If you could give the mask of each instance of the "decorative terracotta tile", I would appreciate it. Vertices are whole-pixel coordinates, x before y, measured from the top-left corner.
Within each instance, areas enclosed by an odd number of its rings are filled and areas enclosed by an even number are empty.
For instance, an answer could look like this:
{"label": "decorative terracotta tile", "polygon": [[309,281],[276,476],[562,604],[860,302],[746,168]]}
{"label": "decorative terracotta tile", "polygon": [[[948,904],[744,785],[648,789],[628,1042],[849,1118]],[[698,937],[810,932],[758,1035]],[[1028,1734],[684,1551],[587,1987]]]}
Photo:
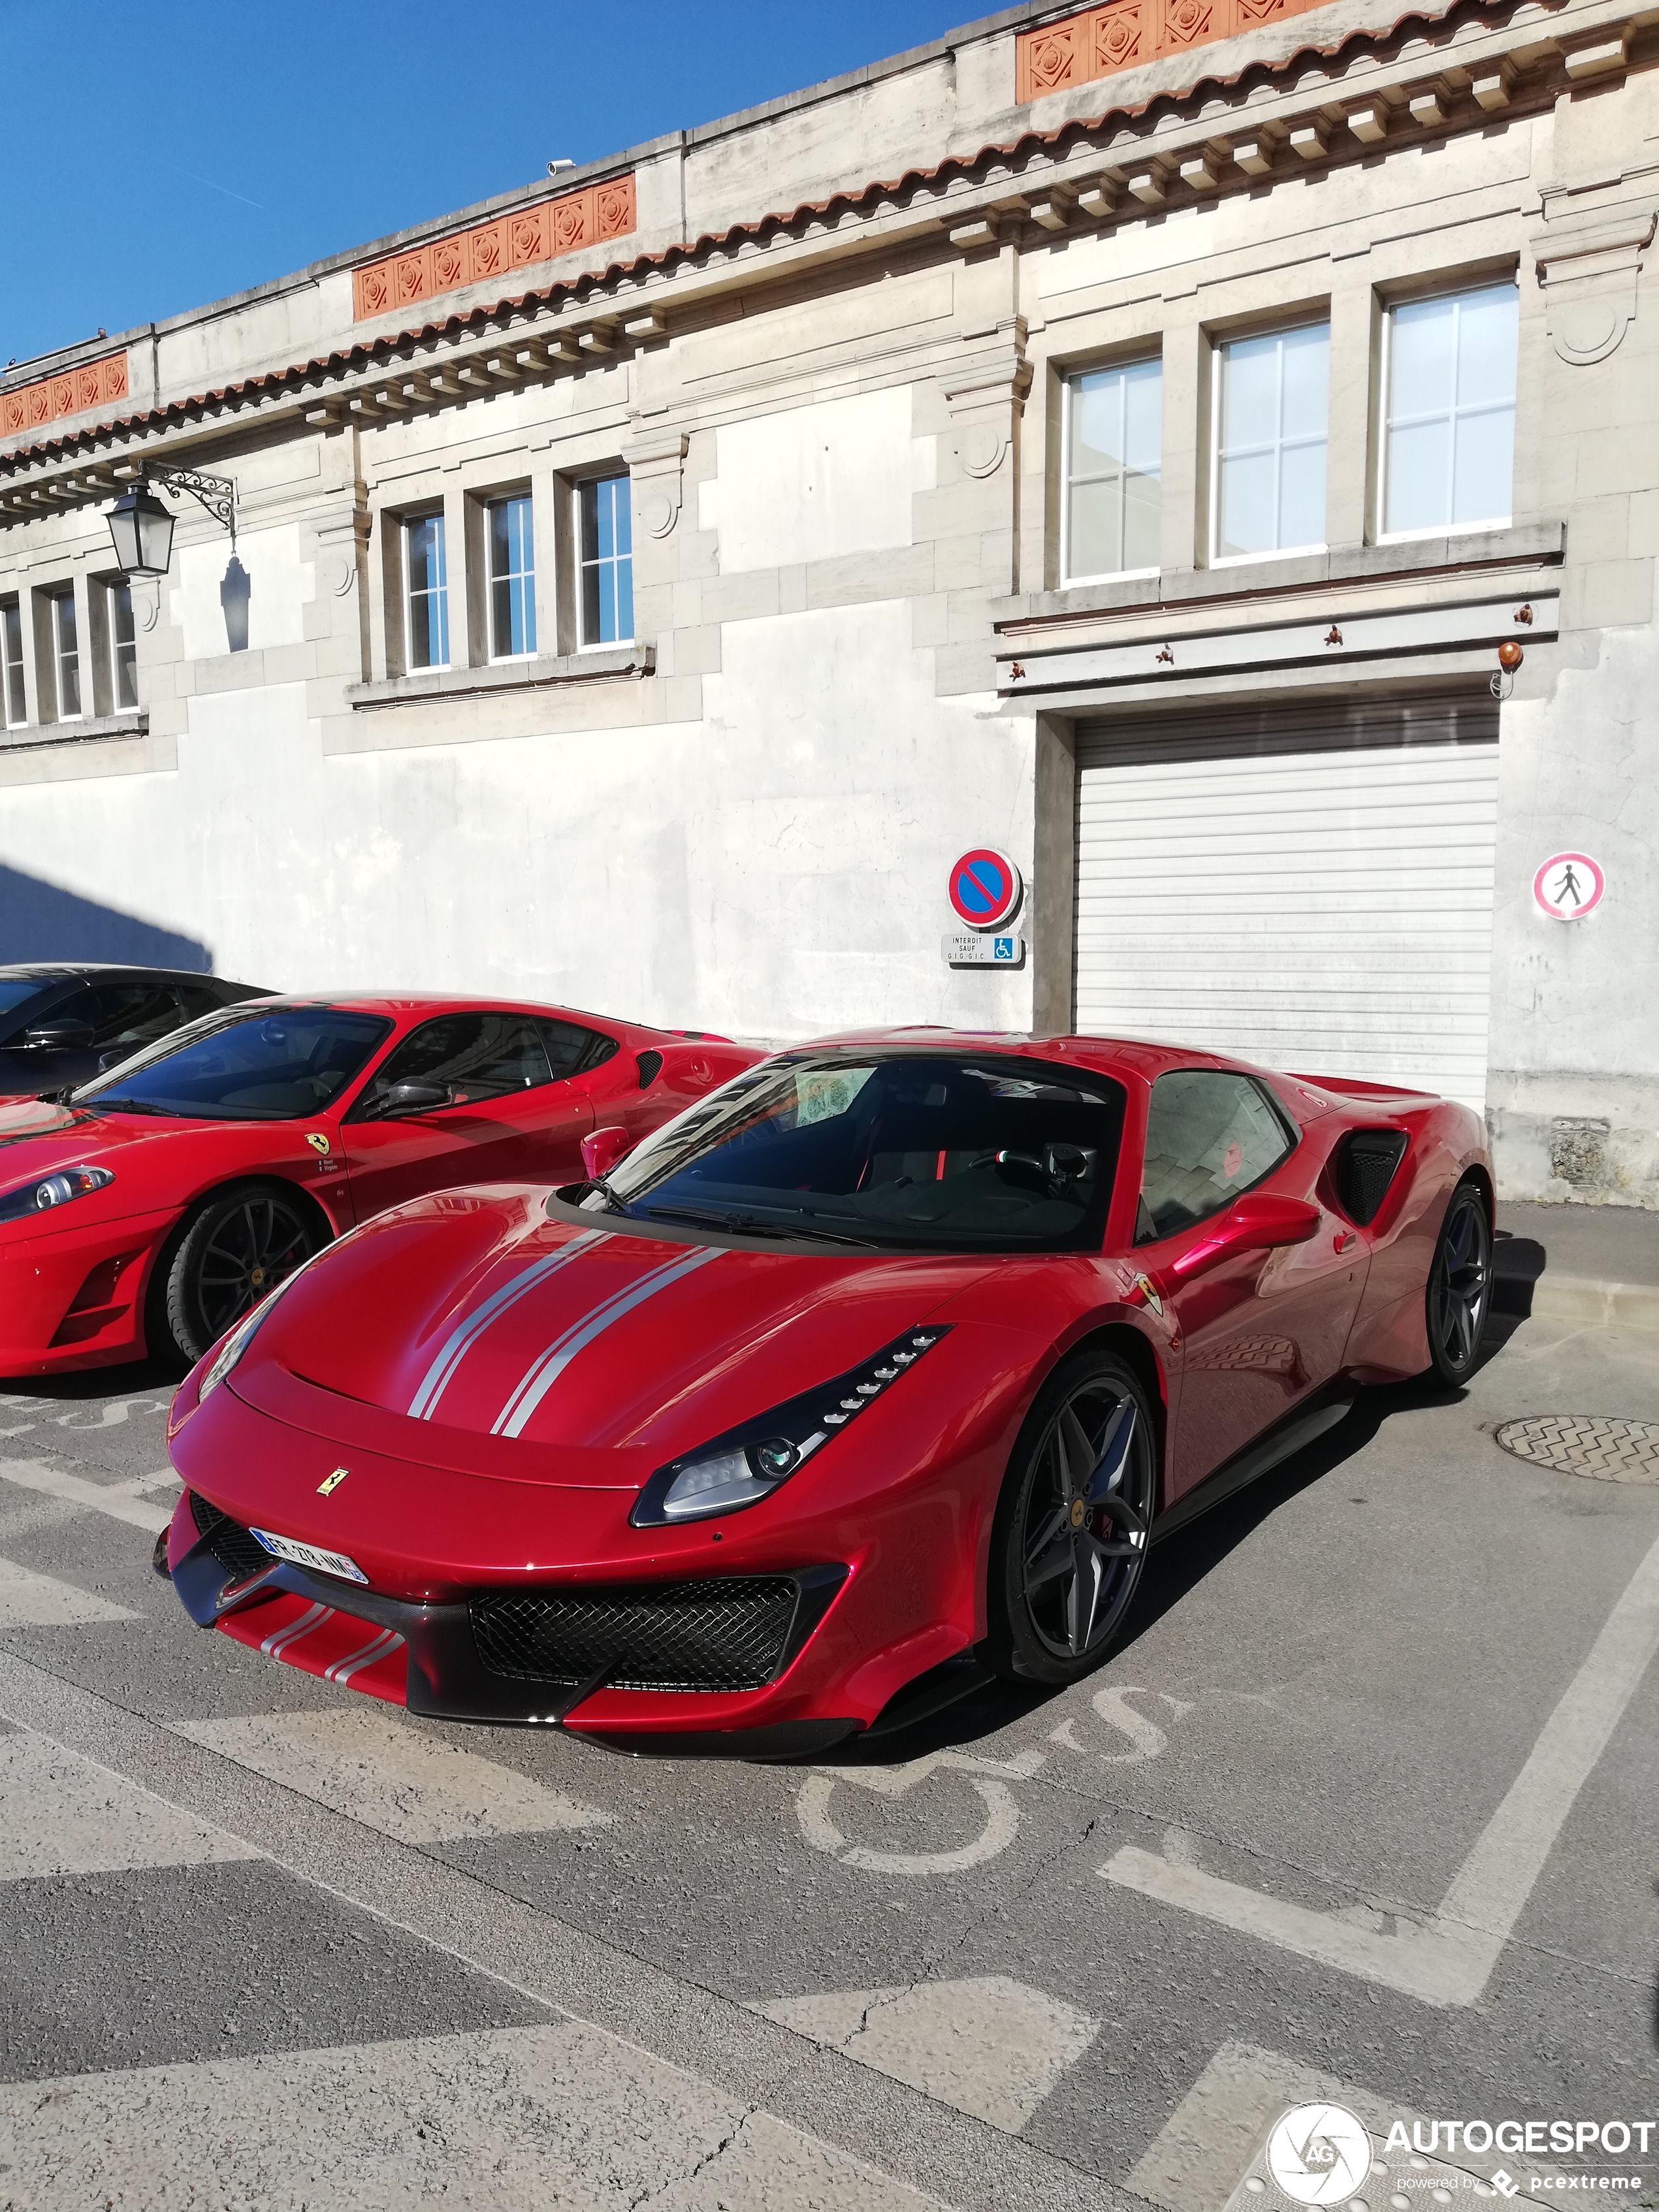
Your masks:
{"label": "decorative terracotta tile", "polygon": [[1020,103],[1223,39],[1259,23],[1304,13],[1324,0],[1112,0],[1016,36],[1015,97]]}
{"label": "decorative terracotta tile", "polygon": [[0,398],[0,436],[15,436],[128,396],[127,358],[124,351],[20,386]]}
{"label": "decorative terracotta tile", "polygon": [[357,268],[353,273],[354,315],[362,319],[404,307],[463,285],[484,283],[561,254],[631,234],[637,222],[635,177],[631,174],[562,196],[444,238],[428,246]]}

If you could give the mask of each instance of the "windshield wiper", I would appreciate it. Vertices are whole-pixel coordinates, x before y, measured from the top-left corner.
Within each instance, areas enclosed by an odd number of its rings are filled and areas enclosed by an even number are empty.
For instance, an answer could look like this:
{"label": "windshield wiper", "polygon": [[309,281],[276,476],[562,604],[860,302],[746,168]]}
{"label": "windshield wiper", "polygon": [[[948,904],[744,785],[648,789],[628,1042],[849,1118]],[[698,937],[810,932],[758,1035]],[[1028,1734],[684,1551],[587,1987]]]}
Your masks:
{"label": "windshield wiper", "polygon": [[66,1106],[70,1103],[78,1086],[72,1083],[52,1091],[33,1095],[37,1103],[46,1103],[59,1106]]}
{"label": "windshield wiper", "polygon": [[118,1097],[96,1097],[86,1103],[95,1111],[112,1109],[136,1114],[169,1118],[186,1118],[174,1110],[147,1102]]}
{"label": "windshield wiper", "polygon": [[[606,1176],[603,1175],[588,1176],[586,1182],[588,1188],[598,1193],[605,1203],[606,1210],[611,1212],[626,1215],[628,1208],[615,1192]],[[586,1200],[580,1202],[585,1207]]]}
{"label": "windshield wiper", "polygon": [[653,1218],[677,1220],[716,1227],[730,1232],[778,1238],[800,1238],[834,1243],[863,1250],[877,1249],[867,1241],[817,1228],[760,1222],[754,1215],[692,1207],[669,1207],[648,1206],[646,1212]]}

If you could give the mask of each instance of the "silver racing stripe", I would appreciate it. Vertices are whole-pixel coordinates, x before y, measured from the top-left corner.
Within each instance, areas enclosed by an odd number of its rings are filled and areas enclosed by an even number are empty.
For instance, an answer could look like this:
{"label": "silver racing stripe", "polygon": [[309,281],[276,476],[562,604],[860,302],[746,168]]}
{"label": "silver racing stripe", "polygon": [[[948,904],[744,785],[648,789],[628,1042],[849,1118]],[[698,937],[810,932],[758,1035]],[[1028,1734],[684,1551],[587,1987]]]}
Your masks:
{"label": "silver racing stripe", "polygon": [[279,1657],[285,1656],[288,1648],[309,1634],[332,1616],[334,1608],[314,1601],[305,1612],[262,1641],[260,1647],[261,1654]]}
{"label": "silver racing stripe", "polygon": [[519,1437],[546,1394],[573,1359],[614,1322],[655,1295],[722,1255],[722,1248],[706,1248],[649,1273],[624,1291],[617,1293],[550,1346],[526,1372],[493,1425],[492,1433]]}
{"label": "silver racing stripe", "polygon": [[403,1647],[404,1638],[395,1630],[385,1629],[366,1644],[324,1669],[325,1678],[342,1686],[349,1685],[355,1674]]}
{"label": "silver racing stripe", "polygon": [[532,1264],[489,1297],[453,1330],[428,1370],[408,1409],[412,1418],[432,1419],[439,1400],[463,1358],[489,1325],[522,1297],[586,1252],[606,1240],[608,1232],[596,1231],[581,1234],[556,1253]]}

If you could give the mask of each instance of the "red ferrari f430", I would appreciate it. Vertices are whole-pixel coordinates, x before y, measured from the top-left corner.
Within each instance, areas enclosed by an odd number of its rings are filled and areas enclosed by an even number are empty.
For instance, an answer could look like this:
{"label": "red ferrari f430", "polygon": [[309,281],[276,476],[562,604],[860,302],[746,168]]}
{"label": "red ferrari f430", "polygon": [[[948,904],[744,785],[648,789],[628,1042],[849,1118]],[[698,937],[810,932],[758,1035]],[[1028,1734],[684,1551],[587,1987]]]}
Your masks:
{"label": "red ferrari f430", "polygon": [[456,1182],[563,1182],[581,1173],[580,1141],[601,1121],[641,1136],[759,1057],[726,1041],[655,1030],[551,1007],[498,1001],[349,995],[335,999],[263,999],[205,1016],[82,1087],[0,1106],[0,1373],[15,1375],[173,1354],[190,1363],[311,1255],[374,1214]]}
{"label": "red ferrari f430", "polygon": [[1200,1051],[1091,1039],[989,1038],[920,1030],[790,1049],[741,1073],[647,1137],[601,1130],[571,1182],[515,1172],[384,1211],[293,1276],[199,1364],[174,1402],[170,1449],[185,1486],[164,1548],[175,1589],[193,1619],[276,1658],[431,1716],[564,1727],[611,1743],[807,1753],[920,1705],[964,1668],[1061,1684],[1098,1664],[1132,1606],[1150,1543],[1334,1424],[1362,1385],[1431,1370],[1454,1385],[1474,1367],[1489,1297],[1492,1183],[1480,1121],[1458,1103],[1373,1085],[1275,1074]]}

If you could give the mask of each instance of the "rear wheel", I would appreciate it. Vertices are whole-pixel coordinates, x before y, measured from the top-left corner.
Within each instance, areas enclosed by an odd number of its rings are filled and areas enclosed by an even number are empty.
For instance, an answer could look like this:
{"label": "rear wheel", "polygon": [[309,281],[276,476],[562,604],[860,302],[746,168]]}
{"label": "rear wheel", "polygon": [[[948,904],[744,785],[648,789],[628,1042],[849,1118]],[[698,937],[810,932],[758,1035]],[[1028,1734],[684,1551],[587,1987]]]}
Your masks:
{"label": "rear wheel", "polygon": [[1063,1364],[1045,1385],[1025,1425],[1011,1464],[993,1536],[989,1595],[990,1661],[1000,1674],[1046,1683],[1067,1683],[1086,1674],[1103,1659],[1133,1600],[1144,1565],[1156,1494],[1157,1459],[1150,1408],[1139,1378],[1120,1356],[1103,1350],[1083,1352]]}
{"label": "rear wheel", "polygon": [[210,1346],[329,1239],[303,1201],[281,1185],[259,1183],[233,1187],[209,1200],[188,1226],[173,1255],[166,1279],[163,1310],[166,1334],[178,1356],[192,1364]]}
{"label": "rear wheel", "polygon": [[1465,1382],[1475,1365],[1490,1302],[1492,1285],[1492,1235],[1484,1197],[1476,1184],[1466,1182],[1453,1193],[1437,1244],[1426,1289],[1426,1322],[1432,1372],[1445,1384],[1456,1387]]}

